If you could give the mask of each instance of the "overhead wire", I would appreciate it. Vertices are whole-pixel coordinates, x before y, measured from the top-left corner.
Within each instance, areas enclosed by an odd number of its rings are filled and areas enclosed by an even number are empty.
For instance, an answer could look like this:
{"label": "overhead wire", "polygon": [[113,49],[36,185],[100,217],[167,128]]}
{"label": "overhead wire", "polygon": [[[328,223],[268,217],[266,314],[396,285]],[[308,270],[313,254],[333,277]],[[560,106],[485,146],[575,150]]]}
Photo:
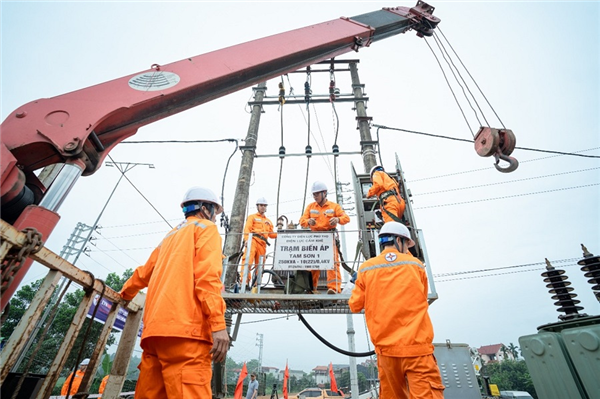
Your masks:
{"label": "overhead wire", "polygon": [[561,188],[528,193],[525,193],[498,197],[483,199],[460,202],[446,204],[430,205],[432,206],[415,207],[414,210],[420,209],[424,209],[444,207],[476,203],[498,200],[503,199],[514,198],[532,195],[543,194],[552,192],[556,192],[589,187],[596,186],[600,185],[600,183],[593,183],[591,184]]}
{"label": "overhead wire", "polygon": [[578,170],[552,174],[541,176],[536,176],[527,178],[511,180],[485,184],[479,185],[456,188],[434,191],[422,193],[417,192],[412,194],[414,196],[418,196],[450,192],[485,187],[512,183],[526,181],[535,180],[543,178],[552,177],[563,175],[583,172],[600,169],[600,167],[596,167],[594,168],[590,168]]}
{"label": "overhead wire", "polygon": [[301,210],[304,211],[305,207],[305,203],[307,194],[308,182],[310,166],[310,158],[309,151],[311,151],[310,142],[311,130],[310,105],[310,101],[312,93],[311,85],[312,81],[310,71],[310,65],[307,69],[307,78],[304,86],[305,88],[305,98],[307,114],[307,125],[308,129],[307,140],[307,145],[306,149],[307,157],[306,172],[304,192],[304,199]]}
{"label": "overhead wire", "polygon": [[[599,149],[600,147],[596,147],[589,149],[583,150],[576,152],[565,152],[550,150],[539,149],[535,148],[523,147],[515,146],[515,149],[518,149],[526,151],[538,152],[579,157],[596,159],[600,159],[600,155],[593,155],[579,154],[579,152],[589,151]],[[406,129],[389,127],[387,126],[374,124],[373,126],[383,129],[390,130],[399,131],[403,132],[431,137],[464,142],[473,143],[473,140],[463,139],[454,137],[435,134],[411,130]],[[527,162],[528,161],[523,161],[520,163]],[[484,169],[490,169],[489,167]]]}
{"label": "overhead wire", "polygon": [[[155,211],[167,224],[170,228],[174,228],[173,227],[167,220],[158,210],[141,192],[126,175],[124,170],[118,169],[122,175],[130,184]],[[115,162],[109,153],[108,157],[114,164]]]}
{"label": "overhead wire", "polygon": [[[280,116],[280,130],[281,142],[279,151],[280,157],[280,163],[278,180],[277,191],[276,214],[278,218],[280,214],[279,212],[280,194],[282,174],[284,157],[285,153],[284,140],[284,131],[283,116],[283,112],[285,101],[285,92],[283,80],[283,75],[279,84],[280,90],[279,100],[280,104],[279,108]],[[281,93],[283,90],[283,95]]]}

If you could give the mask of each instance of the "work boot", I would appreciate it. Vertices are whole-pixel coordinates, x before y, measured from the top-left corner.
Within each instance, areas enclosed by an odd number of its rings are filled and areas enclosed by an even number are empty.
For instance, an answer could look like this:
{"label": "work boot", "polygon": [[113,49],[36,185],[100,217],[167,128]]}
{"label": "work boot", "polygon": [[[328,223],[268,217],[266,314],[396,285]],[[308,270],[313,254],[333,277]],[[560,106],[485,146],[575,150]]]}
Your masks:
{"label": "work boot", "polygon": [[334,295],[338,293],[333,289],[328,289],[327,294],[330,295]]}

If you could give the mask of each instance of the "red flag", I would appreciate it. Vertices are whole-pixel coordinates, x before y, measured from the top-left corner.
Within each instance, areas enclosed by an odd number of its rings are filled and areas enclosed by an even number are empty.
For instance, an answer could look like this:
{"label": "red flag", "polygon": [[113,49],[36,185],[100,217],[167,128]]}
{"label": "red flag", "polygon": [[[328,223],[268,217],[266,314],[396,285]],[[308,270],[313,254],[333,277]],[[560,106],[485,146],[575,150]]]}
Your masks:
{"label": "red flag", "polygon": [[284,373],[283,382],[283,397],[284,399],[288,399],[288,387],[289,371],[287,361]]}
{"label": "red flag", "polygon": [[242,399],[243,389],[243,382],[245,378],[246,378],[248,373],[247,370],[246,363],[244,363],[241,371],[239,376],[235,391],[234,392],[234,399]]}
{"label": "red flag", "polygon": [[338,389],[335,377],[333,370],[332,364],[330,361],[329,369],[329,373],[331,381],[331,389],[332,391],[337,393],[338,391]]}

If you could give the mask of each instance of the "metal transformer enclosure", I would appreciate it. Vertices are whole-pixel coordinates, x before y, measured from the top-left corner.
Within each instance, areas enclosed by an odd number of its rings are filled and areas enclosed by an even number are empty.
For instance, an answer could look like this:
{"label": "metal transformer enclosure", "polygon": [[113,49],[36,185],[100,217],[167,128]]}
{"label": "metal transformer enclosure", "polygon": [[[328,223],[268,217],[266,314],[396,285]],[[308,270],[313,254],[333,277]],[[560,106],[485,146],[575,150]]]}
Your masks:
{"label": "metal transformer enclosure", "polygon": [[481,399],[481,395],[475,371],[469,349],[468,344],[458,344],[447,342],[446,344],[438,343],[434,343],[434,354],[437,360],[442,378],[442,382],[445,386],[444,395],[444,399]]}
{"label": "metal transformer enclosure", "polygon": [[519,343],[537,393],[540,398],[551,399],[577,398],[588,399],[600,399],[600,316],[589,316],[567,321],[545,325],[538,328],[537,334],[520,337]]}

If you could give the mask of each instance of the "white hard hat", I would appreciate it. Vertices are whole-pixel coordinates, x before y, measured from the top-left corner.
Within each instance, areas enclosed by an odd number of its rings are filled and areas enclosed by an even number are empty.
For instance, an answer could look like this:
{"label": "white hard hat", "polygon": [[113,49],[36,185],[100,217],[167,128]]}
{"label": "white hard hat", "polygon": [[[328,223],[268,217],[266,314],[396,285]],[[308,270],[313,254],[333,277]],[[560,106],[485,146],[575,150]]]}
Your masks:
{"label": "white hard hat", "polygon": [[80,366],[86,365],[87,366],[89,364],[90,360],[89,358],[85,358],[87,359],[83,359],[80,364]]}
{"label": "white hard hat", "polygon": [[374,172],[378,170],[384,171],[384,169],[383,167],[379,165],[376,165],[372,167],[370,171],[370,176],[372,177]]}
{"label": "white hard hat", "polygon": [[320,181],[315,181],[312,186],[312,191],[311,191],[313,194],[319,192],[326,191],[328,190],[326,184]]}
{"label": "white hard hat", "polygon": [[261,197],[257,199],[256,204],[257,205],[261,204],[264,205],[268,205],[268,202],[266,198],[265,197]]}
{"label": "white hard hat", "polygon": [[182,209],[185,203],[192,201],[205,202],[212,203],[216,205],[215,214],[220,214],[223,210],[223,209],[215,193],[211,190],[207,188],[201,187],[191,187],[185,194],[181,204]]}
{"label": "white hard hat", "polygon": [[379,232],[379,236],[393,235],[407,238],[409,241],[408,248],[413,247],[415,244],[411,237],[410,232],[406,226],[398,222],[393,221],[385,223]]}

